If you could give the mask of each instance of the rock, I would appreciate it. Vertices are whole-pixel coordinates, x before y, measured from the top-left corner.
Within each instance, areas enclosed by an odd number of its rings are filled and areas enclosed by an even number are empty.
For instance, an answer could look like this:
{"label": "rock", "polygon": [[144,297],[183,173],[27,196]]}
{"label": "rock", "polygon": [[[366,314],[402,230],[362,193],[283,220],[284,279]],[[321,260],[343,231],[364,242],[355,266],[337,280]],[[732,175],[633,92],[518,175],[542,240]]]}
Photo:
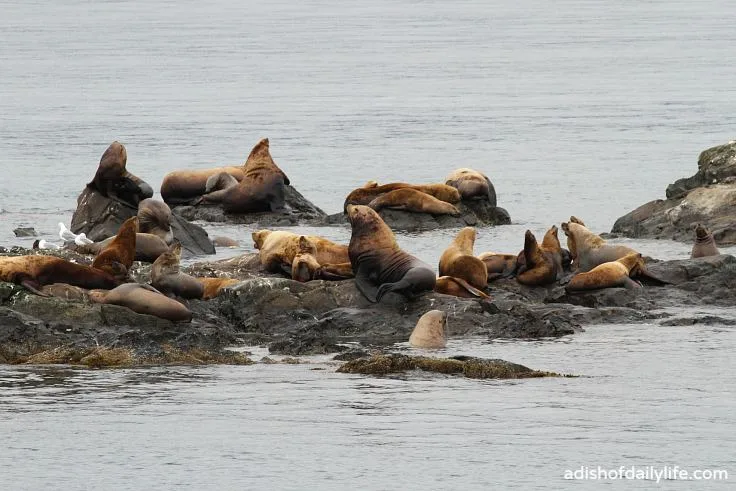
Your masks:
{"label": "rock", "polygon": [[285,186],[285,201],[288,209],[288,213],[277,213],[265,212],[241,214],[235,214],[225,213],[221,206],[205,204],[193,206],[176,206],[172,211],[188,220],[193,220],[211,222],[225,222],[237,224],[248,224],[257,223],[261,227],[289,226],[301,224],[320,224],[324,222],[326,215],[322,210],[310,202],[292,186]]}
{"label": "rock", "polygon": [[13,231],[16,237],[35,237],[38,235],[34,227],[19,227],[13,230]]}
{"label": "rock", "polygon": [[[71,230],[74,234],[84,233],[93,241],[101,241],[116,234],[121,224],[129,218],[137,214],[137,208],[105,197],[87,186],[80,195],[77,201],[78,205],[72,217]],[[183,249],[187,256],[209,254],[215,254],[215,249],[206,232],[202,227],[188,222],[176,214],[172,214],[171,226],[174,233],[174,237],[182,243]]]}
{"label": "rock", "polygon": [[668,186],[666,192],[667,200],[655,200],[643,205],[617,220],[611,232],[629,237],[662,238],[690,242],[694,240],[694,228],[697,223],[702,223],[710,229],[718,245],[727,245],[736,244],[736,229],[732,226],[736,218],[736,142],[731,142],[725,145],[714,147],[701,153],[698,163],[698,172],[692,177],[679,180]]}

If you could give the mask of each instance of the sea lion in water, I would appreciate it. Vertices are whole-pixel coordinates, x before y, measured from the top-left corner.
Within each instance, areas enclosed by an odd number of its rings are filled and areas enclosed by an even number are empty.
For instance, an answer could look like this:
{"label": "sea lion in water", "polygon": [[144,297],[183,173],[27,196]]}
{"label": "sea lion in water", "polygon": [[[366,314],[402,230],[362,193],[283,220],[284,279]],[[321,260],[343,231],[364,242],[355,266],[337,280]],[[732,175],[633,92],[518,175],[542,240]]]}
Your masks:
{"label": "sea lion in water", "polygon": [[[135,244],[135,256],[134,260],[143,262],[152,263],[162,254],[169,250],[169,246],[159,236],[148,233],[137,233]],[[113,236],[102,241],[79,246],[72,246],[72,249],[81,254],[88,254],[97,255],[114,241],[117,236]]]}
{"label": "sea lion in water", "polygon": [[42,296],[49,296],[41,291],[43,286],[58,283],[63,283],[84,288],[113,288],[119,285],[127,274],[127,270],[120,263],[111,263],[109,269],[113,271],[113,274],[95,269],[88,266],[74,263],[57,257],[40,255],[33,255],[29,256],[0,257],[0,280],[21,285],[32,292]]}
{"label": "sea lion in water", "polygon": [[442,276],[437,278],[434,290],[437,294],[438,293],[464,298],[475,298],[488,299],[491,297],[481,290],[474,287],[463,279],[450,276]]}
{"label": "sea lion in water", "polygon": [[460,168],[448,175],[446,179],[446,184],[451,186],[457,188],[463,200],[487,199],[492,206],[497,206],[497,199],[495,189],[489,178],[483,174],[475,170],[467,168]]}
{"label": "sea lion in water", "polygon": [[409,344],[414,347],[430,349],[437,349],[446,347],[446,335],[447,313],[437,310],[431,310],[421,316],[410,336],[409,340]]}
{"label": "sea lion in water", "polygon": [[525,236],[524,253],[525,263],[523,272],[518,273],[516,277],[520,283],[530,286],[537,286],[550,284],[561,278],[562,274],[562,266],[561,249],[557,234],[558,230],[556,226],[552,226],[545,234],[541,245],[539,245],[533,233],[527,229]]}
{"label": "sea lion in water", "polygon": [[436,282],[436,276],[429,266],[415,257],[403,251],[398,247],[393,233],[377,213],[369,207],[358,205],[347,205],[348,220],[353,228],[349,248],[349,256],[355,276],[356,287],[370,302],[379,302],[386,293],[393,292],[400,293],[409,298],[413,298],[433,289]]}
{"label": "sea lion in water", "polygon": [[212,239],[213,244],[217,247],[239,247],[239,242],[233,239],[226,237],[221,236],[217,236]]}
{"label": "sea lion in water", "polygon": [[472,227],[466,227],[461,229],[451,244],[442,254],[439,263],[439,276],[450,276],[463,279],[476,288],[483,290],[487,287],[488,279],[488,273],[485,264],[478,258],[474,256],[473,251],[474,245],[476,238],[476,230]]}
{"label": "sea lion in water", "polygon": [[[300,236],[294,233],[283,231],[273,231],[265,229],[251,233],[255,248],[259,250],[259,258],[261,263],[268,272],[282,272],[291,276],[294,259],[298,253]],[[305,236],[308,241],[316,247],[316,260],[321,265],[346,263],[350,261],[347,246],[338,244],[318,236]]]}
{"label": "sea lion in water", "polygon": [[708,229],[700,224],[697,224],[695,231],[695,242],[692,249],[691,258],[695,258],[720,255],[720,253],[715,243],[712,233],[710,233]]}
{"label": "sea lion in water", "polygon": [[224,288],[240,283],[240,280],[229,278],[207,278],[199,277],[195,279],[203,286],[204,292],[202,298],[204,300],[208,300],[219,296]]}
{"label": "sea lion in water", "polygon": [[94,178],[87,186],[97,191],[103,196],[129,204],[136,205],[142,200],[153,197],[153,189],[144,181],[126,170],[127,156],[126,147],[115,140],[105,151],[102,156]]}
{"label": "sea lion in water", "polygon": [[124,222],[119,229],[117,234],[110,243],[105,246],[95,258],[92,264],[92,268],[105,271],[109,273],[114,274],[110,269],[112,263],[116,262],[121,264],[129,271],[135,258],[138,221],[138,217],[131,217]]}
{"label": "sea lion in water", "polygon": [[641,288],[641,284],[631,279],[637,277],[650,280],[660,285],[668,283],[653,275],[647,270],[641,254],[637,252],[633,252],[615,261],[607,262],[597,266],[589,271],[576,274],[565,287],[566,291],[571,292],[617,287],[625,287],[630,289]]}
{"label": "sea lion in water", "polygon": [[402,188],[381,195],[370,202],[368,206],[377,211],[386,208],[401,210],[417,213],[426,213],[434,215],[446,215],[459,216],[461,213],[456,207],[449,203],[440,200],[426,193],[410,188]]}
{"label": "sea lion in water", "polygon": [[370,181],[362,187],[355,189],[349,193],[344,202],[344,212],[348,204],[361,205],[368,205],[375,200],[384,194],[403,189],[412,189],[424,193],[444,202],[452,204],[460,202],[460,195],[456,188],[443,184],[433,184],[413,185],[405,183],[391,183],[382,185],[378,185],[375,181]]}
{"label": "sea lion in water", "polygon": [[573,221],[562,223],[562,228],[567,237],[567,243],[569,251],[572,255],[573,269],[578,272],[586,272],[603,263],[614,261],[632,253],[638,252],[629,247],[621,245],[610,245],[603,239],[589,230],[585,226]]}
{"label": "sea lion in water", "polygon": [[233,185],[231,179],[229,187],[205,194],[194,204],[205,203],[221,203],[225,211],[230,213],[277,212],[283,211],[285,203],[285,187],[291,183],[285,173],[276,165],[271,156],[268,139],[262,139],[252,150],[244,167],[244,177],[237,185]]}
{"label": "sea lion in water", "polygon": [[171,245],[174,240],[174,235],[171,226],[172,213],[170,207],[164,202],[149,198],[139,202],[137,215],[138,219],[138,228],[140,233],[145,233],[155,235],[161,238],[167,245]]}
{"label": "sea lion in water", "polygon": [[110,304],[126,307],[137,313],[150,315],[176,322],[190,322],[192,318],[192,312],[181,303],[162,294],[151,286],[134,283],[127,283],[108,291],[99,289],[92,290],[88,293],[90,301],[97,303]]}
{"label": "sea lion in water", "polygon": [[160,256],[153,264],[151,271],[151,282],[152,286],[165,295],[173,295],[188,299],[199,299],[203,297],[204,292],[204,288],[203,284],[193,277],[187,274],[180,272],[181,244],[176,242],[169,250]]}

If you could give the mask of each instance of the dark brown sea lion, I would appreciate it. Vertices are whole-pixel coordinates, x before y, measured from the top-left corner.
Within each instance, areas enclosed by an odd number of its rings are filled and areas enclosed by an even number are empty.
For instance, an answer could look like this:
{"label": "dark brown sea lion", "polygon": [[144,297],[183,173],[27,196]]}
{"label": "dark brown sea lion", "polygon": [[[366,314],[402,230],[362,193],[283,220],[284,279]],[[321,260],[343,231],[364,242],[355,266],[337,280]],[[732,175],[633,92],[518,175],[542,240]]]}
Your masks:
{"label": "dark brown sea lion", "polygon": [[268,139],[263,139],[252,149],[244,168],[244,177],[239,183],[204,195],[198,203],[222,203],[224,211],[231,213],[247,213],[271,211],[275,212],[284,210],[285,198],[285,187],[291,183],[288,178],[272,159],[270,152]]}
{"label": "dark brown sea lion", "polygon": [[58,283],[64,283],[84,288],[114,288],[122,282],[121,277],[127,276],[127,270],[119,263],[110,264],[113,274],[51,256],[34,255],[30,256],[0,257],[0,281],[10,282],[21,285],[34,293],[44,296],[49,296],[40,291],[43,286]]}
{"label": "dark brown sea lion", "polygon": [[106,150],[101,157],[99,165],[93,180],[87,186],[94,189],[102,195],[128,204],[137,205],[140,201],[153,196],[153,189],[144,181],[126,170],[127,156],[127,151],[121,143],[114,141]]}
{"label": "dark brown sea lion", "polygon": [[447,313],[437,310],[431,310],[421,316],[410,336],[409,340],[409,344],[415,347],[429,349],[438,349],[446,347],[446,335]]}
{"label": "dark brown sea lion", "polygon": [[95,258],[92,264],[93,268],[115,274],[111,269],[111,264],[116,262],[121,264],[129,271],[135,258],[138,221],[138,217],[131,217],[122,224],[117,234],[109,244],[105,246]]}
{"label": "dark brown sea lion", "polygon": [[487,199],[493,207],[497,205],[497,199],[495,189],[489,178],[483,174],[475,170],[467,168],[460,168],[448,175],[446,179],[446,184],[458,189],[463,200]]}
{"label": "dark brown sea lion", "polygon": [[181,297],[187,299],[199,299],[203,297],[204,291],[204,286],[196,278],[184,273],[180,272],[181,244],[176,241],[168,251],[162,254],[153,264],[151,271],[151,282],[152,286],[165,295],[171,295]]}
{"label": "dark brown sea lion", "polygon": [[[300,235],[284,231],[273,231],[264,229],[252,233],[255,248],[259,250],[259,256],[261,263],[268,272],[282,272],[291,276],[294,259],[299,251]],[[318,236],[305,236],[308,241],[316,247],[316,260],[320,265],[350,263],[347,246],[338,244]]]}
{"label": "dark brown sea lion", "polygon": [[609,245],[599,236],[595,234],[579,223],[571,222],[562,222],[562,228],[567,237],[567,243],[569,251],[572,254],[573,268],[576,272],[586,272],[603,263],[614,261],[623,257],[636,251],[627,246],[619,245]]}
{"label": "dark brown sea lion", "polygon": [[579,273],[575,275],[565,287],[567,292],[590,290],[617,287],[625,287],[630,289],[641,288],[640,284],[630,278],[640,274],[645,269],[644,262],[640,253],[633,252],[615,261],[607,262],[597,266],[588,272]]}
{"label": "dark brown sea lion", "polygon": [[349,193],[344,202],[344,211],[349,204],[362,205],[368,205],[373,201],[384,194],[403,189],[413,189],[429,195],[441,201],[452,204],[460,202],[460,195],[456,188],[443,184],[431,184],[415,185],[404,183],[391,183],[382,185],[378,185],[375,181],[370,181],[362,187],[356,189]]}
{"label": "dark brown sea lion", "polygon": [[488,273],[485,264],[478,258],[474,256],[473,250],[476,237],[476,230],[472,227],[466,227],[461,229],[451,244],[442,254],[439,263],[439,276],[449,276],[463,279],[476,288],[483,289],[487,288],[488,278]]}
{"label": "dark brown sea lion", "polygon": [[713,236],[708,229],[700,224],[697,224],[695,231],[695,242],[692,249],[691,258],[695,258],[720,255],[720,253],[715,243]]}
{"label": "dark brown sea lion", "polygon": [[450,276],[442,276],[437,278],[434,290],[435,292],[463,298],[476,298],[487,299],[491,297],[481,290],[474,287],[463,279]]}
{"label": "dark brown sea lion", "polygon": [[241,281],[230,278],[204,278],[200,277],[196,280],[202,284],[204,291],[202,298],[204,300],[208,300],[219,296],[224,288],[237,284]]}
{"label": "dark brown sea lion", "polygon": [[478,258],[485,264],[489,282],[504,278],[510,278],[516,275],[520,266],[524,264],[525,260],[523,251],[519,254],[509,254],[488,252],[480,254]]}
{"label": "dark brown sea lion", "polygon": [[174,235],[171,226],[172,213],[170,207],[164,202],[148,198],[139,203],[137,216],[139,220],[139,232],[155,235],[161,238],[167,245],[171,245],[174,240]]}
{"label": "dark brown sea lion", "polygon": [[370,302],[379,302],[386,293],[393,292],[400,293],[409,298],[414,298],[434,288],[436,281],[436,276],[429,266],[415,257],[403,251],[398,247],[393,233],[374,210],[366,206],[348,205],[347,210],[348,219],[352,228],[352,233],[349,248],[349,256],[355,276],[356,286]]}
{"label": "dark brown sea lion", "polygon": [[530,286],[537,286],[550,284],[561,278],[563,273],[562,268],[561,248],[557,235],[558,230],[556,226],[552,226],[546,233],[544,237],[541,245],[538,244],[534,235],[531,231],[527,230],[525,236],[524,254],[525,260],[525,264],[524,271],[517,274],[516,279],[521,283]]}
{"label": "dark brown sea lion", "polygon": [[[143,262],[152,263],[162,254],[168,251],[169,247],[159,236],[147,233],[137,233],[136,238],[135,247],[136,247],[134,260]],[[81,254],[89,254],[96,255],[112,243],[112,242],[118,236],[114,236],[102,241],[79,246],[75,245],[70,246],[72,249]]]}
{"label": "dark brown sea lion", "polygon": [[446,215],[459,216],[461,213],[456,207],[449,203],[440,200],[426,193],[410,188],[404,188],[385,193],[371,201],[368,206],[377,211],[386,208],[401,210],[417,213],[426,213],[434,215]]}
{"label": "dark brown sea lion", "polygon": [[151,286],[134,283],[127,283],[110,290],[95,289],[89,292],[89,298],[92,302],[117,305],[126,307],[135,312],[154,316],[176,322],[190,322],[192,318],[192,312],[181,303],[162,294]]}

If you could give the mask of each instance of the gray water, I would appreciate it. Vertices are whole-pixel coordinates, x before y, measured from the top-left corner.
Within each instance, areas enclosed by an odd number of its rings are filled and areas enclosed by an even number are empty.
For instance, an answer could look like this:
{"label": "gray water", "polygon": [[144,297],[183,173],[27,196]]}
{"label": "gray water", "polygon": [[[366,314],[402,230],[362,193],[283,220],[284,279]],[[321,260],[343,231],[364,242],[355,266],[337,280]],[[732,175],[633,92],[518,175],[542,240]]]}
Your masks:
{"label": "gray water", "polygon": [[[518,252],[528,227],[538,234],[575,213],[598,232],[608,231],[616,218],[649,200],[663,197],[666,184],[694,173],[699,151],[733,139],[736,119],[735,7],[732,2],[638,1],[510,1],[230,2],[4,2],[0,22],[0,246],[31,244],[11,234],[16,225],[32,225],[47,239],[55,238],[57,221],[69,223],[78,193],[92,177],[102,152],[115,138],[128,146],[128,168],[157,188],[168,171],[242,162],[259,138],[270,137],[273,156],[303,194],[328,212],[339,211],[345,194],[367,180],[433,182],[462,165],[488,173],[514,225],[480,230],[476,251]],[[60,368],[2,368],[0,434],[8,450],[0,453],[4,482],[16,489],[63,488],[137,489],[158,487],[285,488],[487,488],[494,483],[521,488],[584,488],[598,483],[560,481],[564,469],[587,464],[662,464],[729,469],[734,477],[733,354],[736,343],[733,327],[600,326],[563,340],[483,344],[480,340],[456,340],[447,351],[502,357],[538,368],[582,374],[587,377],[502,383],[413,376],[397,379],[347,377],[309,365],[156,369],[91,372]],[[400,245],[433,264],[455,230],[398,235]],[[624,241],[661,260],[688,256],[690,245],[669,241]],[[219,252],[219,258],[251,250],[249,227],[207,226],[211,234],[238,237],[243,246]],[[346,227],[307,229],[344,242],[350,235]]]}

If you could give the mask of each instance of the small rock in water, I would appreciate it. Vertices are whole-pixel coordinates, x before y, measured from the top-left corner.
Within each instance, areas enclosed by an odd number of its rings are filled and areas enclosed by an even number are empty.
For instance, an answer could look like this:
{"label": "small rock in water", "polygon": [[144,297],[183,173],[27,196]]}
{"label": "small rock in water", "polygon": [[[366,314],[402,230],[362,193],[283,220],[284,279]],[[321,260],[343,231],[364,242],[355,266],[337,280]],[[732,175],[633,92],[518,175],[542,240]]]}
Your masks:
{"label": "small rock in water", "polygon": [[13,231],[16,237],[36,237],[37,233],[33,227],[19,227],[13,230]]}

